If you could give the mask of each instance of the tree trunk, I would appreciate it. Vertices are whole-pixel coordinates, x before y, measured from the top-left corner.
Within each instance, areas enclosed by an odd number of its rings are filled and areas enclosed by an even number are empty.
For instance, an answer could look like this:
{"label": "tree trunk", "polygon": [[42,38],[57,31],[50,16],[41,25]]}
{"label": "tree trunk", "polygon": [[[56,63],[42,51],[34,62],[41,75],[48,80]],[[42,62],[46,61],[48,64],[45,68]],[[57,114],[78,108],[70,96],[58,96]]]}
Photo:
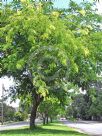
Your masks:
{"label": "tree trunk", "polygon": [[50,121],[52,124],[53,120],[52,122],[52,117],[50,117]]}
{"label": "tree trunk", "polygon": [[30,121],[30,127],[31,129],[35,128],[36,125],[35,122],[36,117],[37,109],[40,103],[43,99],[43,97],[39,96],[41,95],[35,94],[33,96],[33,103],[31,112]]}
{"label": "tree trunk", "polygon": [[46,122],[45,115],[46,114],[42,113],[43,124],[44,126]]}
{"label": "tree trunk", "polygon": [[43,125],[45,125],[46,121],[44,120],[46,120],[44,116],[43,119]]}
{"label": "tree trunk", "polygon": [[31,130],[33,128],[35,128],[35,124],[36,114],[38,106],[36,103],[34,104],[33,104],[31,112],[30,121],[30,126]]}
{"label": "tree trunk", "polygon": [[49,123],[48,118],[48,114],[46,114],[46,124],[48,124]]}

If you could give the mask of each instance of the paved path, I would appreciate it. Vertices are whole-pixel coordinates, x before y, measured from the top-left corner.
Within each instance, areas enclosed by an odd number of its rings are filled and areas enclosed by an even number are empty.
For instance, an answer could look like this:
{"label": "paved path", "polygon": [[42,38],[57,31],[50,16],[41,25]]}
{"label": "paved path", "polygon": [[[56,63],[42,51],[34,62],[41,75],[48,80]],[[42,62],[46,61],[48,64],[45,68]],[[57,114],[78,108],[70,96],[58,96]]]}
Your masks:
{"label": "paved path", "polygon": [[[5,125],[1,126],[3,125],[0,126],[0,131],[11,129],[15,129],[26,126],[29,126],[29,122],[25,121],[21,121],[21,122],[12,123]],[[36,118],[36,123],[39,124],[41,124],[42,121],[37,119]]]}
{"label": "paved path", "polygon": [[65,120],[61,121],[66,125],[70,127],[76,128],[77,129],[83,132],[92,136],[102,136],[102,122],[100,123],[101,122],[89,121],[82,121],[72,122]]}

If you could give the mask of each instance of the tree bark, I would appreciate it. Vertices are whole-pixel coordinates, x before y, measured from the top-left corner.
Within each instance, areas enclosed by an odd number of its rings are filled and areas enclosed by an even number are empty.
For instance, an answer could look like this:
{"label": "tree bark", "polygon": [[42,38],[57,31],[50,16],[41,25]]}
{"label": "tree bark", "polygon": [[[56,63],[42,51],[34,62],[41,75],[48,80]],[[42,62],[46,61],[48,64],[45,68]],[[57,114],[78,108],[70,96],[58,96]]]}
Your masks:
{"label": "tree bark", "polygon": [[43,125],[45,125],[46,121],[44,120],[46,120],[44,116],[43,119]]}
{"label": "tree bark", "polygon": [[46,124],[48,124],[49,123],[48,118],[48,114],[46,114]]}
{"label": "tree bark", "polygon": [[46,114],[42,113],[43,125],[45,125],[46,121],[45,115]]}
{"label": "tree bark", "polygon": [[43,97],[42,97],[38,94],[34,94],[32,98],[33,98],[33,102],[32,107],[30,119],[30,128],[32,129],[36,127],[35,121],[36,117],[37,109],[40,103],[43,99]]}
{"label": "tree bark", "polygon": [[53,120],[52,122],[52,117],[50,117],[50,121],[52,124]]}
{"label": "tree bark", "polygon": [[31,130],[33,128],[35,128],[35,124],[36,114],[38,106],[36,103],[34,104],[33,104],[31,112],[30,121],[30,126]]}

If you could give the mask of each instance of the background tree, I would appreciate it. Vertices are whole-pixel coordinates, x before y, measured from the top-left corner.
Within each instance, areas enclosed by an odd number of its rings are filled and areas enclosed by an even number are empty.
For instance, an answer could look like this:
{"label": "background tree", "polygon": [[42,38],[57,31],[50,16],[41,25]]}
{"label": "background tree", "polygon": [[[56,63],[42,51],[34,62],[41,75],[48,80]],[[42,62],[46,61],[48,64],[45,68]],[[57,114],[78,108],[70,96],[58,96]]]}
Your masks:
{"label": "background tree", "polygon": [[[82,38],[82,42],[84,39],[83,45],[84,43],[84,47],[86,47],[86,55],[88,52],[88,50],[93,51],[93,47],[94,49],[94,53],[92,52],[90,52],[88,57],[85,60],[83,57],[77,58],[76,56],[76,60],[75,60],[78,65],[79,70],[78,73],[76,73],[75,77],[71,76],[71,80],[75,79],[74,80],[74,82],[77,82],[82,89],[87,89],[90,87],[88,86],[90,81],[96,80],[97,76],[97,62],[99,61],[98,56],[100,56],[101,52],[101,43],[99,43],[99,46],[95,46],[94,41],[91,37],[95,34],[95,35],[94,39],[96,36],[97,38],[99,37],[101,36],[102,30],[101,32],[101,27],[102,17],[101,15],[97,14],[95,9],[93,9],[93,4],[88,3],[86,2],[79,5],[72,1],[70,2],[70,6],[67,13],[69,15],[65,16],[66,20],[66,24],[70,30],[71,29],[74,32],[75,36],[79,38],[81,40]],[[98,43],[98,41],[101,41],[101,38],[99,38],[99,40],[97,40],[97,45]],[[99,32],[100,33],[99,36],[97,37],[97,36]],[[87,41],[90,41],[88,44]],[[95,54],[97,54],[97,58],[96,56]],[[102,62],[100,59],[100,63]],[[95,57],[92,57],[93,56]],[[101,68],[101,65],[100,66]],[[88,72],[85,72],[86,71]]]}
{"label": "background tree", "polygon": [[[3,113],[5,123],[7,121],[14,121],[14,118],[13,118],[15,114],[16,110],[16,109],[11,106],[10,106],[5,103],[3,104],[3,108],[4,106],[3,110],[4,108]],[[1,120],[2,112],[1,114],[2,111],[1,110],[2,104],[0,99],[0,122]]]}
{"label": "background tree", "polygon": [[101,105],[102,105],[101,103],[102,93],[99,89],[98,91],[94,89],[90,89],[86,94],[79,94],[74,97],[73,100],[72,104],[67,108],[67,116],[71,117],[72,116],[74,118],[79,118],[85,120],[101,120],[102,118],[102,112],[101,108],[102,110]]}
{"label": "background tree", "polygon": [[14,116],[14,120],[17,121],[26,121],[28,119],[28,115],[25,111],[21,112],[23,111],[18,111],[16,112],[15,112]]}
{"label": "background tree", "polygon": [[64,110],[65,104],[63,107],[61,104],[59,100],[53,97],[49,97],[51,98],[45,98],[47,99],[43,101],[40,105],[38,110],[42,116],[43,120],[43,124],[47,124],[46,123],[48,124],[50,118],[51,123],[53,120],[53,119],[57,119],[57,116],[62,114],[62,111],[64,116],[64,114],[65,108]]}

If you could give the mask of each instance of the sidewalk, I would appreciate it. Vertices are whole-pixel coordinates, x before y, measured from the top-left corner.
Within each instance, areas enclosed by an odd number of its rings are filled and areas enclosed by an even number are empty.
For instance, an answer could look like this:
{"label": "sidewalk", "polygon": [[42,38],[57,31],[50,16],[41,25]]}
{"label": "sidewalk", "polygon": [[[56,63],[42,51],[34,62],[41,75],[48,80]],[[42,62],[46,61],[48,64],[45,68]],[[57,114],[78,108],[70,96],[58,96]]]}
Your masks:
{"label": "sidewalk", "polygon": [[93,124],[102,123],[102,121],[90,121],[80,120],[75,122],[79,123],[83,123],[88,124],[92,124],[95,123]]}
{"label": "sidewalk", "polygon": [[60,122],[62,122],[62,123],[69,127],[75,128],[77,131],[82,132],[89,135],[94,136],[102,136],[102,122],[90,121],[78,121],[74,122],[66,120],[64,120]]}

